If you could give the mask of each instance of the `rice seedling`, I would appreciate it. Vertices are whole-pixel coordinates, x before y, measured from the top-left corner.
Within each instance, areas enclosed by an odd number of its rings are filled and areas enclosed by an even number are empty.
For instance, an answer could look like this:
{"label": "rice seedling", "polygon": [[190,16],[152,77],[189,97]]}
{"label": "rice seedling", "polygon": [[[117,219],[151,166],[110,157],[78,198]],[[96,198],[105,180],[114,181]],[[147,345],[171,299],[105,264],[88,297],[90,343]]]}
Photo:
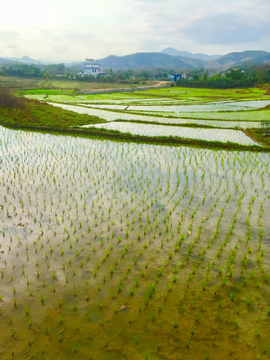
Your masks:
{"label": "rice seedling", "polygon": [[129,288],[130,294],[130,296],[134,296],[134,288]]}

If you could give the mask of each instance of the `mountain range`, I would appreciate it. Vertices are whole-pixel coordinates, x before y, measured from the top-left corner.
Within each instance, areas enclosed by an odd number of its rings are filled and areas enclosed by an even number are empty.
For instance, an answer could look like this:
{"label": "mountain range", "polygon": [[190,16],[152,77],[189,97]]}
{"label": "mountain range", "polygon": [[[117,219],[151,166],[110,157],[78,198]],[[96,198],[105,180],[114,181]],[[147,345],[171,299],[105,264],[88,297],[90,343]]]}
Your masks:
{"label": "mountain range", "polygon": [[213,60],[207,62],[207,64],[203,67],[211,69],[219,69],[223,67],[228,68],[236,66],[243,66],[245,63],[247,67],[249,65],[247,64],[254,65],[258,65],[263,63],[266,64],[270,64],[270,54],[269,52],[261,51],[246,51],[242,52],[235,52],[225,55]]}
{"label": "mountain range", "polygon": [[[201,53],[194,54],[186,51],[182,51],[169,47],[160,52],[143,52],[122,56],[111,55],[105,58],[93,61],[93,64],[96,63],[100,64],[101,68],[106,69],[112,68],[114,70],[142,69],[159,68],[181,70],[189,70],[198,68],[202,68],[219,71],[226,70],[232,67],[249,67],[255,65],[270,64],[270,53],[265,51],[257,51],[251,50],[240,52],[235,52],[224,55],[209,55]],[[0,57],[0,64],[17,62],[20,63],[42,65],[52,64],[52,62],[48,62],[32,59],[27,56],[20,58],[10,58]],[[64,65],[78,68],[82,68],[85,62],[73,62]]]}
{"label": "mountain range", "polygon": [[[222,71],[230,68],[241,67],[247,68],[255,65],[270,64],[270,53],[265,51],[247,51],[230,53],[222,56],[220,55],[194,54],[184,51],[179,51],[173,48],[167,48],[160,52],[142,53],[138,53],[122,56],[111,55],[105,58],[91,62],[100,64],[101,68],[106,69],[112,68],[113,70],[128,69],[137,69],[162,68],[180,70],[189,70],[199,68],[203,68],[211,70]],[[79,68],[83,67],[84,62],[79,63],[71,63],[70,66],[74,66]]]}
{"label": "mountain range", "polygon": [[221,57],[221,55],[209,55],[202,53],[198,53],[194,54],[187,51],[180,51],[171,47],[169,47],[165,49],[160,52],[163,53],[174,56],[179,56],[193,58],[199,59],[207,61],[216,59],[217,58]]}
{"label": "mountain range", "polygon": [[44,65],[52,64],[54,62],[50,62],[41,60],[36,60],[31,58],[27,56],[24,56],[20,58],[14,57],[4,57],[0,58],[0,62],[3,63],[11,62],[15,62],[27,64]]}
{"label": "mountain range", "polygon": [[192,58],[188,58],[181,56],[174,56],[163,53],[137,53],[129,55],[121,56],[122,57],[111,55],[103,59],[95,61],[100,64],[101,67],[106,69],[111,68],[115,70],[124,69],[150,68],[200,68],[204,66],[204,61],[200,59]]}

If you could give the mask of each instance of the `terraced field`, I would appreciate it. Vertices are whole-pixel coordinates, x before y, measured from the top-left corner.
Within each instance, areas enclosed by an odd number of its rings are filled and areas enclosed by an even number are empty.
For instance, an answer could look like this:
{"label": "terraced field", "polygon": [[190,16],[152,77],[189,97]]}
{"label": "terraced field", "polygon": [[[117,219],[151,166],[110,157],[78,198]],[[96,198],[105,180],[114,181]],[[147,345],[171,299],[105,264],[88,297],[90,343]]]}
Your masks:
{"label": "terraced field", "polygon": [[117,120],[124,120],[128,122],[140,122],[153,123],[158,123],[162,125],[174,124],[179,126],[191,124],[192,125],[198,125],[207,127],[232,128],[237,128],[239,127],[244,129],[251,128],[261,128],[261,121],[228,121],[230,120],[222,121],[224,120],[216,121],[211,120],[191,119],[187,119],[172,117],[170,118],[153,116],[153,115],[146,116],[139,113],[137,114],[130,114],[126,112],[111,111],[95,108],[90,108],[82,106],[77,106],[65,104],[53,103],[48,103],[51,105],[75,112],[81,114],[85,114],[98,117],[109,122]]}
{"label": "terraced field", "polygon": [[[69,96],[65,95],[25,95],[40,100],[45,100],[52,105],[81,114],[97,117],[111,124],[98,126],[97,128],[120,130],[120,132],[131,133],[135,135],[164,136],[174,136],[200,140],[210,139],[217,142],[230,142],[238,144],[255,145],[260,143],[247,138],[244,134],[228,131],[233,129],[238,130],[260,129],[270,121],[270,97],[262,90],[257,89],[237,90],[210,90],[173,88],[107,94]],[[227,129],[223,132],[212,128]],[[193,130],[197,126],[207,128]],[[118,122],[123,119],[127,124]],[[152,122],[157,126],[151,125],[145,125]],[[118,124],[112,124],[115,120]],[[188,128],[189,124],[193,128]]]}
{"label": "terraced field", "polygon": [[[223,359],[246,360],[268,359],[270,355],[270,242],[269,214],[270,210],[270,156],[266,145],[261,146],[243,132],[268,126],[270,97],[258,89],[216,91],[210,90],[168,88],[155,90],[93,95],[65,95],[51,91],[25,94],[52,103],[27,102],[25,110],[1,111],[1,116],[5,116],[5,127],[0,127],[0,359],[118,360],[124,358],[135,360]],[[202,140],[208,144],[227,144],[229,150],[211,150],[207,148],[180,146],[184,139]],[[24,125],[35,132],[8,129],[8,120],[12,113],[13,127],[20,128],[20,117],[24,116]],[[146,144],[144,138],[172,140],[172,146]],[[81,137],[92,133],[102,134],[98,139]],[[234,144],[243,145],[240,151],[231,151]],[[137,136],[141,136],[141,143],[128,142]],[[75,136],[58,134],[73,130]],[[109,141],[105,134],[112,134],[115,141]],[[129,135],[124,143],[121,139],[122,134]],[[37,132],[56,131],[58,135]]]}

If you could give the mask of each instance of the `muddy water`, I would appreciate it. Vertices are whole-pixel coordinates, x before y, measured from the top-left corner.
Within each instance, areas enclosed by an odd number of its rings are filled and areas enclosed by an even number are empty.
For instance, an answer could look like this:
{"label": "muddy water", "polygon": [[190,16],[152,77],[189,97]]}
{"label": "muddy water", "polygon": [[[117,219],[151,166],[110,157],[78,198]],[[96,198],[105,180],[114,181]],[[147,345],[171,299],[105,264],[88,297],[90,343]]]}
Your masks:
{"label": "muddy water", "polygon": [[0,299],[1,315],[0,350],[1,358],[36,359],[118,359],[124,357],[131,359],[226,359],[267,358],[269,349],[269,288],[268,284],[270,251],[269,206],[270,175],[268,154],[199,150],[182,147],[176,148],[131,144],[125,144],[11,131],[1,128],[0,133],[0,244]]}

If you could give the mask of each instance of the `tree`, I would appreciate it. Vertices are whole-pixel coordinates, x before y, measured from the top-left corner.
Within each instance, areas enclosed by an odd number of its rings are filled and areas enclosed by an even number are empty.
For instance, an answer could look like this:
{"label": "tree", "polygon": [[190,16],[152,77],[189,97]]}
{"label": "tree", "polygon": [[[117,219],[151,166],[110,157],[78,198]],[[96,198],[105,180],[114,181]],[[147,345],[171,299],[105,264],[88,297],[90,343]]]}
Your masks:
{"label": "tree", "polygon": [[47,70],[44,74],[44,76],[48,82],[48,79],[50,75],[48,71]]}

